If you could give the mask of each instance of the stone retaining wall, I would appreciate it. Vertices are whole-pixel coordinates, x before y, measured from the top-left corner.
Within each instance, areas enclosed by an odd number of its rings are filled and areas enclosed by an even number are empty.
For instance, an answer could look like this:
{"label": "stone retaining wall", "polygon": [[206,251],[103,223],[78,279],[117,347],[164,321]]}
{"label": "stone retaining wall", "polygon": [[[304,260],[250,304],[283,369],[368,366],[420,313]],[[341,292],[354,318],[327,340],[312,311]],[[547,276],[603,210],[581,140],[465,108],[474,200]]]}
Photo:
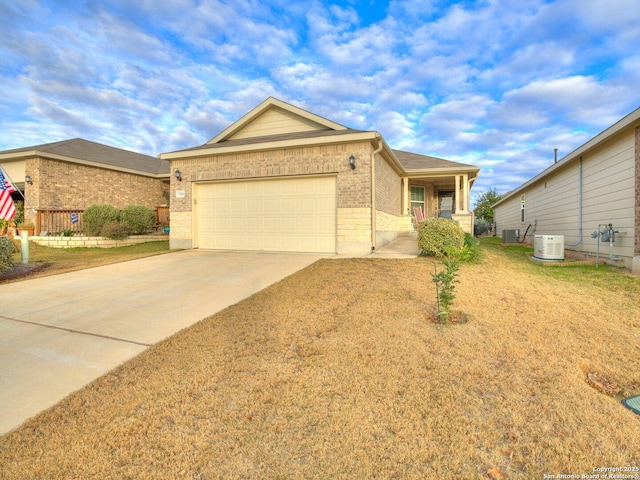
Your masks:
{"label": "stone retaining wall", "polygon": [[69,237],[61,236],[32,236],[28,239],[40,245],[55,248],[76,248],[80,247],[99,248],[107,248],[131,245],[155,241],[165,241],[169,239],[168,235],[138,235],[128,237],[122,240],[113,240],[102,237],[84,236],[73,236]]}

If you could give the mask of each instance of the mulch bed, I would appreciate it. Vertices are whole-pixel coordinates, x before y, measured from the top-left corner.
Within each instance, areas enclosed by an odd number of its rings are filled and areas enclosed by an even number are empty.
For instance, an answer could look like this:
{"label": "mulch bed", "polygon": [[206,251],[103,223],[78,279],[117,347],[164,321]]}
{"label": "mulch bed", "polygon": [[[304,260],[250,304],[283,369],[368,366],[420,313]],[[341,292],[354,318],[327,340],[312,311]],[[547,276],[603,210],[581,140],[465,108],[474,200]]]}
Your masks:
{"label": "mulch bed", "polygon": [[0,274],[0,282],[7,280],[12,280],[25,277],[31,274],[42,270],[49,266],[49,264],[45,262],[34,262],[23,264],[21,263],[15,264],[13,269],[7,271]]}

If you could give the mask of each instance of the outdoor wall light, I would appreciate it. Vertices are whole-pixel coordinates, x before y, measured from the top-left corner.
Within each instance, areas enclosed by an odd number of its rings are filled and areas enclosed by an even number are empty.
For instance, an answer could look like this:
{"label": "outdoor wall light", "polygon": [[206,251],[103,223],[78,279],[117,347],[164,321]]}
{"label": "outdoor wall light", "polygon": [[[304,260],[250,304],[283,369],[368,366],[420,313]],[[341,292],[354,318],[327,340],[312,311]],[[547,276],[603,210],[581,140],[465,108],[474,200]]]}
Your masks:
{"label": "outdoor wall light", "polygon": [[181,173],[177,168],[174,173],[175,177],[177,180],[178,181],[182,181],[182,178]]}
{"label": "outdoor wall light", "polygon": [[349,163],[352,170],[355,169],[355,158],[353,154],[351,154],[349,158]]}
{"label": "outdoor wall light", "polygon": [[25,182],[30,185],[33,185],[33,183],[32,179],[28,174],[25,178]]}

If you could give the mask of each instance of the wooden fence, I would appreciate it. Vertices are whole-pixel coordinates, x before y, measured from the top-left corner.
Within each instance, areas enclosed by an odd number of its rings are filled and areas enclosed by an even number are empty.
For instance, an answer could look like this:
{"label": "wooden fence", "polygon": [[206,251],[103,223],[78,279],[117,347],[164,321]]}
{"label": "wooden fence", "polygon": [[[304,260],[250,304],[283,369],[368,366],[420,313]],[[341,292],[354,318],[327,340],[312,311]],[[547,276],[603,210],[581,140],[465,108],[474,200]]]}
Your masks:
{"label": "wooden fence", "polygon": [[[82,224],[82,216],[83,210],[38,210],[36,218],[35,235],[47,235],[54,236],[61,235],[65,232],[71,232],[75,235],[82,233],[83,229]],[[155,207],[156,223],[155,228],[169,224],[169,207]]]}
{"label": "wooden fence", "polygon": [[35,235],[61,235],[66,231],[71,231],[75,234],[82,233],[82,216],[83,210],[38,210],[36,218]]}

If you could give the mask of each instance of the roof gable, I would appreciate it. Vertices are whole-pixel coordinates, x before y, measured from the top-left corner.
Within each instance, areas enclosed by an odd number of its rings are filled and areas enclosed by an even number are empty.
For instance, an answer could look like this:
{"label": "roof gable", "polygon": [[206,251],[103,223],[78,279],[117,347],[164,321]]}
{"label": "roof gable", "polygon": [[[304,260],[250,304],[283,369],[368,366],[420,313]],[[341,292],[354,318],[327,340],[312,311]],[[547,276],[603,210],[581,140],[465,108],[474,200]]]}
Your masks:
{"label": "roof gable", "polygon": [[270,97],[209,141],[209,145],[227,141],[295,133],[334,130],[347,130],[347,127],[272,97]]}

